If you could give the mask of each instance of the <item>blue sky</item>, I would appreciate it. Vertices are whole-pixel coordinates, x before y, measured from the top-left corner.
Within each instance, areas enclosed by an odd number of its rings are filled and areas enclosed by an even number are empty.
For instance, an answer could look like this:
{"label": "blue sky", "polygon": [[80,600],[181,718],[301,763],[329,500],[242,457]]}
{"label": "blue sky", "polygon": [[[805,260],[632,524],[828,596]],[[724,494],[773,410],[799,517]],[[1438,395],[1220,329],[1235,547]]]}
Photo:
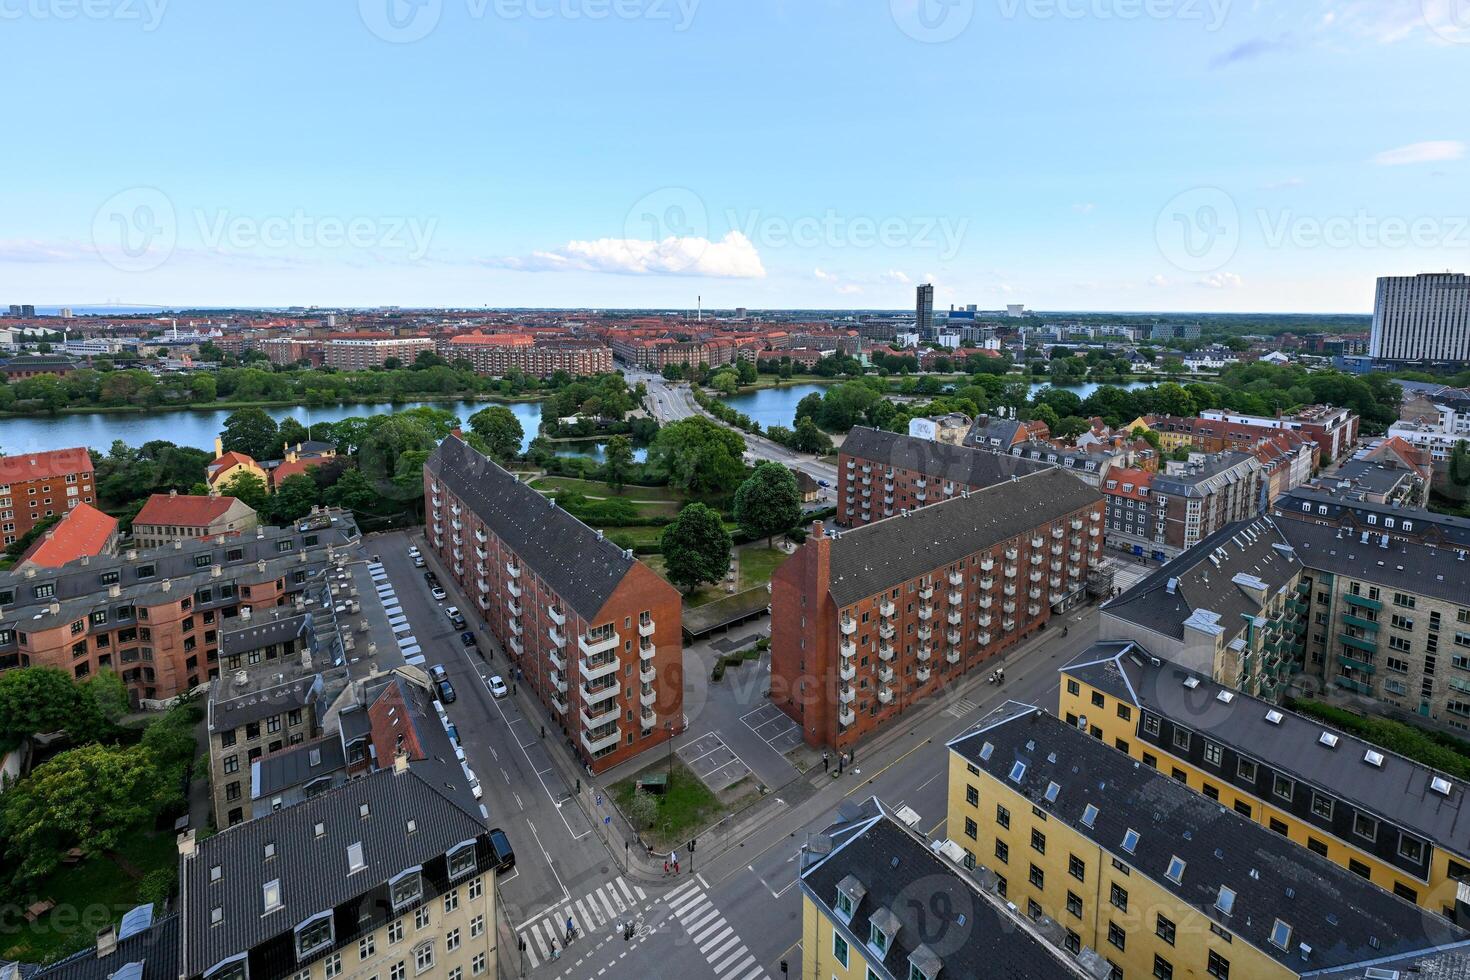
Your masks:
{"label": "blue sky", "polygon": [[1374,276],[1470,267],[1470,116],[1463,107],[1470,62],[1470,0],[328,0],[323,2],[167,0],[0,0],[8,145],[0,185],[0,302],[65,303],[570,306],[709,307],[908,308],[916,282],[936,281],[938,303],[1024,304],[1043,310],[1370,311]]}

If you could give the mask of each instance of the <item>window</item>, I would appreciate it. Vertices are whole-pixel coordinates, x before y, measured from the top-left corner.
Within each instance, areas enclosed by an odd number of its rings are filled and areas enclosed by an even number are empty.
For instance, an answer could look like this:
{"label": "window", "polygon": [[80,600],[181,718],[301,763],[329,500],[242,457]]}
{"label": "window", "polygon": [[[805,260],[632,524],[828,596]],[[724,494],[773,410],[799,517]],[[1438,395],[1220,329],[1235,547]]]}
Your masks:
{"label": "window", "polygon": [[1083,914],[1083,905],[1081,897],[1069,891],[1067,895],[1066,906],[1068,913],[1075,917],[1080,919]]}
{"label": "window", "polygon": [[1328,857],[1328,847],[1326,843],[1315,838],[1309,837],[1307,843],[1309,850],[1323,857]]}
{"label": "window", "polygon": [[839,935],[834,930],[833,939],[833,958],[845,968],[849,966],[849,948],[846,940]]}
{"label": "window", "polygon": [[1421,863],[1423,859],[1424,845],[1422,841],[1408,836],[1401,836],[1398,850],[1401,857],[1416,864]]}
{"label": "window", "polygon": [[1221,764],[1223,757],[1223,749],[1221,745],[1206,741],[1204,749],[1204,758],[1207,763],[1217,766]]}
{"label": "window", "polygon": [[458,949],[461,943],[460,934],[460,930],[456,928],[450,931],[446,937],[446,952],[452,952]]}
{"label": "window", "polygon": [[472,918],[469,927],[469,933],[471,938],[476,938],[484,933],[485,927],[485,918],[483,914],[479,914]]}
{"label": "window", "polygon": [[316,952],[332,945],[334,936],[332,913],[326,912],[306,921],[296,928],[295,933],[296,952],[298,961],[306,959]]}
{"label": "window", "polygon": [[1069,874],[1076,879],[1080,881],[1085,880],[1085,873],[1086,867],[1084,861],[1075,855],[1069,855]]}
{"label": "window", "polygon": [[430,923],[430,914],[428,906],[419,906],[415,911],[415,928],[420,930],[426,928]]}
{"label": "window", "polygon": [[483,894],[483,879],[476,879],[471,881],[467,889],[468,895],[468,900],[473,901],[478,900]]}
{"label": "window", "polygon": [[1030,842],[1032,849],[1041,854],[1045,854],[1046,848],[1046,838],[1044,834],[1038,830],[1032,829]]}
{"label": "window", "polygon": [[325,977],[329,980],[338,976],[341,972],[341,963],[342,961],[340,952],[335,952],[324,959],[324,965]]}
{"label": "window", "polygon": [[451,913],[459,907],[459,893],[458,889],[453,889],[443,895],[443,907],[446,914]]}
{"label": "window", "polygon": [[1160,723],[1158,717],[1146,714],[1143,719],[1144,729],[1147,735],[1158,736],[1160,731]]}
{"label": "window", "polygon": [[978,833],[978,825],[972,818],[966,817],[964,825],[964,831],[967,836],[972,839],[977,839]]}
{"label": "window", "polygon": [[390,900],[395,909],[401,908],[420,899],[423,891],[421,874],[418,869],[413,869],[390,881]]}
{"label": "window", "polygon": [[1066,684],[1068,694],[1072,696],[1080,696],[1080,686],[1076,680],[1068,679]]}
{"label": "window", "polygon": [[998,839],[995,842],[995,858],[1002,863],[1008,863],[1009,852],[1008,844]]}
{"label": "window", "polygon": [[1313,815],[1328,821],[1332,819],[1334,811],[1334,800],[1319,793],[1314,793],[1312,800],[1312,811]]}
{"label": "window", "polygon": [[1349,858],[1349,870],[1353,873],[1365,879],[1371,879],[1371,869],[1365,864],[1354,859]]}
{"label": "window", "polygon": [[1417,891],[1407,886],[1400,882],[1396,882],[1393,887],[1393,891],[1395,895],[1417,905]]}
{"label": "window", "polygon": [[1257,766],[1255,762],[1248,759],[1242,758],[1238,760],[1237,771],[1238,777],[1245,782],[1253,784],[1257,781]]}
{"label": "window", "polygon": [[1369,841],[1375,841],[1377,836],[1378,824],[1374,818],[1360,812],[1354,814],[1353,829],[1355,834]]}
{"label": "window", "polygon": [[1105,707],[1105,697],[1101,692],[1093,691],[1091,695],[1091,704],[1096,707]]}
{"label": "window", "polygon": [[456,880],[477,870],[477,857],[474,842],[468,842],[448,852],[448,867],[450,880]]}
{"label": "window", "polygon": [[1159,955],[1155,953],[1153,963],[1153,971],[1152,976],[1158,980],[1172,980],[1173,974],[1173,969],[1171,964]]}
{"label": "window", "polygon": [[389,924],[387,931],[387,938],[390,945],[402,941],[404,933],[403,921],[400,917]]}
{"label": "window", "polygon": [[1039,889],[1044,889],[1044,882],[1045,878],[1043,870],[1032,863],[1029,870],[1029,879],[1031,884]]}
{"label": "window", "polygon": [[1230,973],[1230,963],[1218,953],[1212,950],[1208,952],[1207,973],[1218,980],[1228,980]]}
{"label": "window", "polygon": [[1276,773],[1273,777],[1272,790],[1274,795],[1286,801],[1291,801],[1293,794],[1293,785],[1291,781]]}
{"label": "window", "polygon": [[1244,800],[1237,799],[1234,804],[1234,810],[1238,813],[1249,818],[1253,818],[1253,811],[1251,805]]}
{"label": "window", "polygon": [[967,803],[971,806],[978,806],[979,800],[978,788],[972,785],[967,785],[966,792],[966,797]]}
{"label": "window", "polygon": [[427,941],[418,946],[414,951],[415,969],[416,973],[422,973],[434,966],[434,950],[432,941]]}
{"label": "window", "polygon": [[398,961],[391,966],[390,971],[390,980],[403,980],[406,976],[406,965],[404,961]]}
{"label": "window", "polygon": [[360,960],[367,960],[375,954],[375,940],[373,935],[368,935],[359,940],[359,956]]}
{"label": "window", "polygon": [[1110,902],[1121,911],[1127,911],[1128,905],[1128,892],[1124,889],[1114,882],[1110,889]]}
{"label": "window", "polygon": [[1126,948],[1126,934],[1124,930],[1115,923],[1110,922],[1108,926],[1108,942],[1121,951]]}
{"label": "window", "polygon": [[1161,913],[1157,915],[1156,924],[1156,935],[1165,942],[1171,946],[1175,945],[1176,929],[1176,924]]}
{"label": "window", "polygon": [[1010,812],[1003,806],[997,805],[996,821],[999,826],[1003,828],[1009,829],[1010,825]]}
{"label": "window", "polygon": [[1188,752],[1190,747],[1190,733],[1186,730],[1176,727],[1173,732],[1172,740],[1174,747],[1184,752]]}

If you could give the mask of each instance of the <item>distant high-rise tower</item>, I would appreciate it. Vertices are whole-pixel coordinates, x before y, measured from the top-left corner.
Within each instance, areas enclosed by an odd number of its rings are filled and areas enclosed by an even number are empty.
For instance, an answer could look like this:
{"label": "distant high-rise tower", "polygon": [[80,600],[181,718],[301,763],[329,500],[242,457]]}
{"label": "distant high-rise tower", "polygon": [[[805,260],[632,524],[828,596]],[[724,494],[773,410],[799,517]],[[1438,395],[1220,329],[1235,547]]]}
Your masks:
{"label": "distant high-rise tower", "polygon": [[935,338],[935,334],[933,314],[934,288],[933,284],[922,284],[917,287],[916,322],[916,330],[921,340],[931,340]]}
{"label": "distant high-rise tower", "polygon": [[1374,360],[1397,361],[1470,362],[1470,276],[1448,273],[1378,278],[1375,309],[1369,353]]}

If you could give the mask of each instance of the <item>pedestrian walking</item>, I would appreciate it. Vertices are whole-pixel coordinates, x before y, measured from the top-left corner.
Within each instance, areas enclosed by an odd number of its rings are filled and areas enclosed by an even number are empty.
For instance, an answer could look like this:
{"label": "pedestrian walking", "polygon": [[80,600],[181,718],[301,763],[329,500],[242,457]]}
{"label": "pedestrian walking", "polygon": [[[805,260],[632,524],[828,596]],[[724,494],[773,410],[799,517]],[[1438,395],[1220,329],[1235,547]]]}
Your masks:
{"label": "pedestrian walking", "polygon": [[576,928],[573,918],[569,916],[566,923],[565,941],[569,943],[574,938]]}
{"label": "pedestrian walking", "polygon": [[840,777],[844,771],[846,758],[844,754],[839,754],[838,761],[838,768],[837,773]]}
{"label": "pedestrian walking", "polygon": [[828,753],[824,751],[822,758],[824,773],[829,772],[830,762]]}
{"label": "pedestrian walking", "polygon": [[551,945],[551,958],[554,960],[560,959],[561,951],[553,937],[550,941]]}
{"label": "pedestrian walking", "polygon": [[670,863],[666,858],[663,863],[663,874],[666,878],[670,872]]}

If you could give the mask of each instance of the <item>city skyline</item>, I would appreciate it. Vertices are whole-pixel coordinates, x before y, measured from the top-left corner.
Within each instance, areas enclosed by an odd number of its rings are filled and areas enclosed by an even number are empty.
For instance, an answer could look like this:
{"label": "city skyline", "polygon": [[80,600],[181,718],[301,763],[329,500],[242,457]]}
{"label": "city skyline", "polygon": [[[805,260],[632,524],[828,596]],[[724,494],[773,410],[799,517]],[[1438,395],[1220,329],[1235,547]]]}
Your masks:
{"label": "city skyline", "polygon": [[[937,310],[950,304],[1107,312],[1371,312],[1377,277],[1466,268],[1470,221],[1448,196],[1466,177],[1466,135],[1421,94],[1454,79],[1470,37],[1450,0],[1324,0],[1304,12],[1284,3],[1193,2],[1132,4],[896,0],[869,8],[628,1],[362,3],[346,11],[189,9],[160,0],[150,5],[100,3],[67,20],[41,2],[10,18],[16,48],[5,69],[12,81],[48,77],[47,93],[15,108],[13,131],[28,135],[4,201],[9,220],[0,241],[0,275],[38,305],[642,308],[803,309],[906,309],[919,282],[935,282]],[[143,104],[96,98],[107,78],[89,68],[121,55]],[[846,52],[842,58],[811,58],[818,44]],[[255,60],[211,52],[268,51]]]}

